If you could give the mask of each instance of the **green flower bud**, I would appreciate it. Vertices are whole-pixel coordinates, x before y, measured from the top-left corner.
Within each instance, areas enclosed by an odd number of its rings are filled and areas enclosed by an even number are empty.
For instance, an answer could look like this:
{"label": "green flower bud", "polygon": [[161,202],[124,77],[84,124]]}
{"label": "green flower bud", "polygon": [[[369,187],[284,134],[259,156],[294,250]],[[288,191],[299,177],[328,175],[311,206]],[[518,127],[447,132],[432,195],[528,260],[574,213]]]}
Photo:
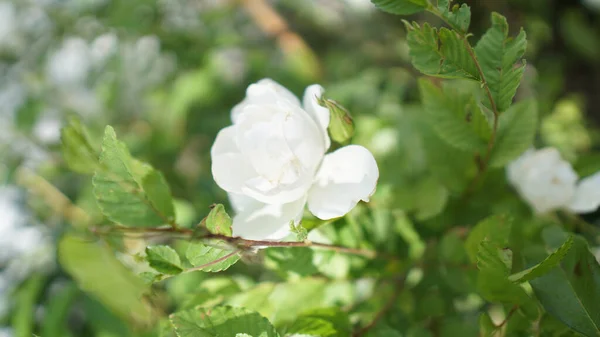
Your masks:
{"label": "green flower bud", "polygon": [[318,101],[320,105],[327,108],[330,112],[330,122],[328,128],[331,138],[336,142],[342,144],[347,144],[354,133],[354,125],[353,120],[348,110],[334,100],[321,97]]}

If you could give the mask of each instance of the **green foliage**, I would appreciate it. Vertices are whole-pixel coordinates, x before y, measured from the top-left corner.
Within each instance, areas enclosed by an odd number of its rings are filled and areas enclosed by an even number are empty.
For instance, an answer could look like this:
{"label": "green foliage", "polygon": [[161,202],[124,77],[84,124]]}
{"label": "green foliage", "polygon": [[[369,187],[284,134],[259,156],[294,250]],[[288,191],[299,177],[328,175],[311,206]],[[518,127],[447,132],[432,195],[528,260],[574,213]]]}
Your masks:
{"label": "green foliage", "polygon": [[[600,336],[600,266],[593,254],[589,252],[586,242],[579,237],[574,237],[572,247],[565,256],[559,268],[554,268],[545,275],[530,282],[536,296],[547,311],[572,329],[587,336]],[[547,244],[551,246],[554,239],[550,231],[545,231]],[[538,256],[531,256],[532,260]]]}
{"label": "green foliage", "polygon": [[348,110],[336,101],[330,99],[322,98],[319,102],[319,104],[329,109],[330,115],[330,120],[328,128],[329,134],[334,141],[340,144],[347,144],[353,135],[354,133],[354,122]]}
{"label": "green foliage", "polygon": [[405,25],[408,32],[407,37],[407,41],[410,48],[410,52],[411,60],[416,69],[427,75],[436,77],[453,79],[464,78],[476,80],[481,79],[477,69],[476,63],[465,46],[466,40],[454,31],[444,28],[439,29],[433,28],[427,23],[423,24],[422,26],[415,22],[411,24],[405,21]]}
{"label": "green foliage", "polygon": [[511,108],[500,116],[498,124],[497,138],[490,161],[490,167],[501,167],[515,159],[532,145],[537,127],[538,116],[537,109],[537,104],[533,99],[519,102],[511,107]]}
{"label": "green foliage", "polygon": [[290,327],[286,329],[286,332],[292,334],[300,334],[325,337],[343,337],[351,334],[351,326],[347,314],[335,308],[325,308],[310,311],[301,315]]}
{"label": "green foliage", "polygon": [[180,257],[174,249],[168,246],[147,246],[146,249],[146,257],[148,261],[150,266],[156,270],[161,273],[175,275],[180,273],[184,270],[181,265]]}
{"label": "green foliage", "polygon": [[62,153],[65,161],[69,168],[76,172],[86,174],[93,174],[98,166],[98,154],[94,147],[86,129],[78,119],[71,119],[68,125],[61,130],[61,137]]}
{"label": "green foliage", "polygon": [[174,219],[174,209],[168,186],[162,174],[154,169],[149,165],[133,158],[124,144],[117,140],[113,127],[107,126],[102,144],[102,151],[100,157],[101,168],[96,171],[93,178],[94,194],[103,214],[113,221],[126,226],[143,227],[154,226],[171,223]]}
{"label": "green foliage", "polygon": [[428,0],[371,0],[373,4],[383,11],[393,14],[402,15],[407,15],[416,13],[420,12],[424,10],[428,7]]}
{"label": "green foliage", "polygon": [[232,236],[232,230],[231,228],[232,224],[232,220],[225,210],[224,206],[221,204],[216,204],[211,210],[209,214],[206,219],[206,226],[209,231],[214,234],[218,234],[228,236]]}
{"label": "green foliage", "polygon": [[[480,63],[485,78],[485,82],[490,90],[496,109],[500,112],[507,110],[511,104],[521,80],[525,66],[525,61],[519,62],[525,52],[527,44],[525,31],[521,29],[520,33],[514,38],[508,38],[509,28],[506,19],[501,15],[497,13],[492,13],[492,26],[482,37],[474,48],[475,54]],[[492,103],[488,100],[484,100],[484,104],[490,109]]]}
{"label": "green foliage", "polygon": [[465,4],[460,5],[456,4],[452,5],[452,0],[437,0],[437,9],[443,17],[447,20],[451,27],[457,30],[463,34],[467,33],[468,31],[471,19],[471,12],[469,6]]}
{"label": "green foliage", "polygon": [[207,272],[216,272],[225,270],[237,262],[241,258],[240,252],[236,250],[225,249],[219,248],[226,245],[220,241],[215,241],[209,245],[201,243],[190,243],[186,252],[186,257],[193,266],[195,270],[199,270]]}
{"label": "green foliage", "polygon": [[541,262],[527,269],[509,276],[509,280],[517,283],[529,281],[541,276],[545,274],[557,266],[570,250],[573,243],[573,238],[569,237],[558,249]]}
{"label": "green foliage", "polygon": [[179,337],[189,337],[204,336],[208,337],[235,336],[239,334],[246,334],[251,336],[266,337],[279,337],[279,334],[267,319],[254,312],[245,309],[226,306],[220,306],[208,309],[200,308],[184,311],[171,315],[170,320]]}

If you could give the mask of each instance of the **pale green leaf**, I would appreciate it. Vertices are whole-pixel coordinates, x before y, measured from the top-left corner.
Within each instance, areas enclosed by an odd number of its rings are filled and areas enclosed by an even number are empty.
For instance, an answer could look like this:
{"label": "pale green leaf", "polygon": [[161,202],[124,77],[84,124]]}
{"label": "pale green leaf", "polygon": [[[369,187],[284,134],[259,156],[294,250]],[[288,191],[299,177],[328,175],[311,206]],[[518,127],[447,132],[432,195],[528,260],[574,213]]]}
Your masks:
{"label": "pale green leaf", "polygon": [[471,16],[471,12],[469,6],[466,4],[459,5],[457,3],[450,8],[451,2],[450,0],[438,0],[437,8],[440,12],[444,18],[446,18],[452,27],[458,30],[463,34],[467,33],[470,24]]}
{"label": "pale green leaf", "polygon": [[240,252],[235,250],[230,250],[217,247],[220,246],[226,247],[225,243],[216,241],[216,242],[211,243],[211,246],[200,243],[190,243],[186,252],[186,257],[191,264],[196,268],[194,269],[208,272],[216,272],[226,270],[240,259]]}
{"label": "pale green leaf", "polygon": [[174,209],[168,185],[161,173],[155,170],[149,165],[132,158],[128,150],[124,144],[117,140],[113,127],[107,126],[102,145],[102,151],[100,157],[100,168],[96,172],[93,178],[94,192],[97,202],[104,215],[113,221],[128,226],[156,226],[172,222],[174,218]]}
{"label": "pale green leaf", "polygon": [[491,156],[489,167],[502,167],[515,159],[524,152],[532,145],[536,131],[538,118],[537,105],[536,101],[532,100],[526,100],[517,103],[499,117],[496,141]]}
{"label": "pale green leaf", "polygon": [[485,148],[486,143],[477,133],[475,129],[471,124],[472,120],[468,116],[468,111],[465,111],[465,107],[471,102],[471,98],[466,94],[462,94],[455,90],[449,87],[445,87],[443,91],[431,82],[422,78],[419,82],[421,97],[424,107],[433,128],[439,136],[450,145],[458,149],[465,151],[478,152]]}
{"label": "pale green leaf", "polygon": [[346,337],[351,335],[351,325],[349,319],[348,314],[343,312],[336,308],[323,308],[310,311],[303,314],[285,331],[290,334],[297,334],[324,337]]}
{"label": "pale green leaf", "polygon": [[477,70],[476,64],[465,45],[466,41],[455,32],[446,28],[442,28],[438,31],[425,22],[422,27],[416,23],[411,24],[405,21],[405,25],[408,31],[407,40],[410,50],[410,54],[412,63],[416,69],[427,75],[445,78],[463,78],[475,80],[480,80],[480,76]]}
{"label": "pale green leaf", "polygon": [[75,172],[86,174],[93,174],[95,169],[98,167],[98,154],[93,146],[87,131],[85,127],[81,124],[79,120],[73,118],[70,120],[68,125],[61,129],[61,144],[63,157],[68,167]]}
{"label": "pale green leaf", "polygon": [[209,214],[206,219],[206,226],[209,231],[214,234],[218,234],[228,236],[232,236],[232,230],[231,226],[232,224],[232,220],[226,211],[222,204],[216,204],[211,210]]}
{"label": "pale green leaf", "polygon": [[541,262],[527,269],[509,276],[509,280],[513,282],[518,283],[529,281],[541,276],[545,274],[551,270],[556,267],[569,251],[573,243],[573,238],[569,237],[558,249]]}
{"label": "pale green leaf", "polygon": [[[485,77],[485,81],[490,90],[497,109],[500,112],[507,110],[511,104],[522,77],[525,66],[525,62],[520,60],[526,49],[527,44],[525,31],[521,30],[519,34],[514,39],[508,37],[509,29],[506,19],[501,15],[497,13],[492,13],[492,26],[482,37],[474,49],[476,55]],[[488,99],[484,99],[484,104],[489,108],[491,105]]]}
{"label": "pale green leaf", "polygon": [[146,249],[146,258],[150,266],[161,273],[174,275],[182,272],[183,270],[180,258],[176,251],[172,248],[168,246],[148,246]]}
{"label": "pale green leaf", "polygon": [[401,15],[408,15],[416,13],[423,11],[427,8],[428,4],[427,0],[370,0],[374,5],[381,10],[392,14]]}
{"label": "pale green leaf", "polygon": [[313,262],[313,249],[306,247],[299,247],[291,249],[287,247],[273,247],[265,249],[265,265],[278,271],[285,276],[307,276],[319,273]]}
{"label": "pale green leaf", "polygon": [[227,306],[218,306],[213,308],[198,308],[174,313],[170,317],[171,322],[175,329],[179,337],[218,337],[235,336],[238,334],[245,334],[260,337],[279,337],[279,334],[268,320],[257,313],[243,308],[238,308]]}
{"label": "pale green leaf", "polygon": [[82,239],[72,236],[65,236],[60,241],[58,247],[59,260],[63,269],[76,281],[81,289],[100,301],[109,309],[123,318],[148,324],[152,321],[151,309],[143,298],[149,287],[120,263],[116,258],[112,250],[100,243]]}

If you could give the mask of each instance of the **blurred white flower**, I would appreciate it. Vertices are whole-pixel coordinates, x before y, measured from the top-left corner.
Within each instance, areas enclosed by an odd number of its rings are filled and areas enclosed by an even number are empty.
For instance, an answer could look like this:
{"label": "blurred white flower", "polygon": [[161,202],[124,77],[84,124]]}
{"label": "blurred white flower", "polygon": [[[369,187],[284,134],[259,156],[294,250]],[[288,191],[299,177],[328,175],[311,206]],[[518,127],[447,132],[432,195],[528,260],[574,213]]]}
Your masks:
{"label": "blurred white flower", "polygon": [[582,3],[589,8],[593,10],[600,11],[600,0],[582,0]]}
{"label": "blurred white flower", "polygon": [[10,337],[14,336],[12,328],[6,327],[4,328],[0,328],[0,337]]}
{"label": "blurred white flower", "polygon": [[57,85],[68,86],[77,86],[83,84],[86,80],[91,67],[91,59],[89,49],[86,41],[80,38],[69,38],[64,40],[61,48],[50,55],[48,60],[47,69],[47,74],[50,80]]}
{"label": "blurred white flower", "polygon": [[578,213],[587,213],[595,211],[600,205],[600,172],[578,181],[578,176],[569,163],[561,158],[559,151],[554,148],[545,148],[538,150],[530,149],[509,165],[507,169],[508,180],[515,187],[517,191],[534,209],[538,213],[544,213],[559,209],[566,209]]}
{"label": "blurred white flower", "polygon": [[17,28],[16,11],[14,5],[10,2],[6,2],[2,1],[4,2],[0,2],[0,47],[6,46],[12,44],[14,41],[14,36],[16,32]]}
{"label": "blurred white flower", "polygon": [[269,79],[264,79],[248,87],[246,98],[232,110],[233,125],[220,130],[211,151],[213,176],[217,184],[228,193],[236,214],[233,223],[233,235],[252,239],[280,240],[290,233],[290,222],[301,220],[304,207],[308,203],[308,209],[320,219],[331,219],[345,215],[361,200],[368,201],[375,189],[379,174],[377,164],[373,156],[366,148],[356,145],[345,146],[329,154],[325,154],[331,144],[327,131],[329,120],[329,110],[319,105],[316,100],[324,93],[320,85],[310,85],[304,93],[303,104],[289,90]]}
{"label": "blurred white flower", "polygon": [[62,126],[62,121],[56,115],[51,112],[44,112],[37,120],[33,129],[33,133],[37,139],[38,139],[43,143],[49,143],[47,144],[57,143],[60,139],[60,130]]}
{"label": "blurred white flower", "polygon": [[115,54],[117,50],[118,44],[118,39],[115,33],[106,33],[95,38],[90,47],[90,53],[92,61],[96,66],[104,64],[106,60]]}

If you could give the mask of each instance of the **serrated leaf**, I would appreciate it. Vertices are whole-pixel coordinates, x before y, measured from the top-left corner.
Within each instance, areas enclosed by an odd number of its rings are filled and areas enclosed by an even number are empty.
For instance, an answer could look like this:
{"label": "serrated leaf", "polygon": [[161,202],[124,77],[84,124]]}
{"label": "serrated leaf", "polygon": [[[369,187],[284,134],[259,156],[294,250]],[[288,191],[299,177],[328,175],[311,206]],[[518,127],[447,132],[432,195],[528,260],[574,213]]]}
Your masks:
{"label": "serrated leaf", "polygon": [[510,270],[512,266],[512,252],[508,249],[503,249],[489,240],[484,240],[479,245],[477,257],[477,266],[480,271],[493,273],[495,274],[508,276]]}
{"label": "serrated leaf", "polygon": [[156,226],[172,222],[174,218],[174,208],[168,185],[161,173],[155,170],[149,165],[133,158],[124,144],[118,140],[112,127],[107,126],[102,145],[102,151],[100,157],[100,167],[96,171],[93,178],[94,192],[97,202],[103,214],[113,221],[128,226]]}
{"label": "serrated leaf", "polygon": [[279,337],[279,334],[268,320],[257,313],[243,308],[238,308],[226,306],[218,306],[213,308],[199,308],[175,313],[170,316],[170,320],[176,331],[179,337],[216,337],[235,336],[238,334],[246,334],[259,337]]}
{"label": "serrated leaf", "polygon": [[72,236],[65,236],[60,241],[58,247],[58,256],[62,267],[77,283],[81,289],[100,301],[109,309],[121,317],[138,322],[150,323],[153,319],[150,307],[142,298],[149,287],[134,275],[117,260],[112,250],[107,247],[96,242],[92,242]]}
{"label": "serrated leaf", "polygon": [[466,48],[465,41],[455,32],[446,28],[442,28],[438,31],[425,22],[422,27],[416,23],[411,24],[405,21],[405,25],[408,31],[407,40],[410,49],[410,53],[412,63],[415,68],[426,75],[444,78],[463,78],[475,80],[480,80],[480,76],[477,70],[476,64]]}
{"label": "serrated leaf", "polygon": [[[572,247],[563,259],[559,268],[555,268],[539,278],[530,281],[536,296],[546,311],[557,318],[572,329],[586,336],[600,336],[600,266],[594,256],[589,250],[586,241],[579,237],[574,237]],[[530,256],[529,259],[535,259],[539,258]],[[552,245],[547,240],[547,244]]]}
{"label": "serrated leaf", "polygon": [[374,5],[381,10],[392,14],[401,15],[408,15],[417,13],[423,11],[427,8],[428,4],[427,0],[370,0]]}
{"label": "serrated leaf", "polygon": [[[206,245],[201,243],[190,243],[186,252],[186,257],[191,264],[195,267],[195,269],[207,272],[216,272],[226,270],[240,259],[240,252],[235,250],[228,250]],[[216,246],[220,245],[224,246],[226,245],[222,242],[217,241],[212,243]]]}
{"label": "serrated leaf", "polygon": [[509,280],[516,283],[526,282],[532,280],[545,274],[557,266],[570,250],[573,243],[573,237],[569,237],[558,249],[541,262],[532,267],[517,273],[513,274],[509,276]]}
{"label": "serrated leaf", "polygon": [[94,149],[86,128],[76,119],[71,119],[68,125],[61,129],[61,148],[64,159],[68,167],[73,171],[84,174],[93,174],[95,169],[98,167],[98,152]]}
{"label": "serrated leaf", "polygon": [[517,103],[499,117],[496,141],[491,156],[489,167],[502,167],[515,159],[529,148],[533,142],[537,126],[538,115],[537,110],[537,103],[533,100],[526,100]]}
{"label": "serrated leaf", "polygon": [[455,5],[450,8],[451,0],[438,0],[438,4],[437,7],[443,17],[447,19],[451,26],[464,34],[467,33],[470,24],[471,16],[471,12],[469,7],[466,3],[459,6]]}
{"label": "serrated leaf", "polygon": [[226,211],[222,204],[216,204],[211,210],[209,214],[206,219],[206,226],[209,232],[214,234],[218,234],[228,236],[232,236],[232,220]]}
{"label": "serrated leaf", "polygon": [[493,215],[479,222],[470,232],[465,242],[465,247],[471,261],[473,262],[477,262],[477,257],[480,243],[485,240],[487,240],[501,247],[507,247],[512,225],[512,219],[506,215]]}
{"label": "serrated leaf", "polygon": [[324,337],[345,337],[351,335],[351,325],[349,319],[348,314],[343,312],[336,308],[320,308],[303,314],[285,331],[288,333]]}
{"label": "serrated leaf", "polygon": [[[508,37],[509,29],[506,19],[501,15],[497,13],[492,13],[492,27],[488,29],[479,41],[474,49],[475,54],[479,62],[487,84],[494,100],[497,110],[500,112],[507,110],[510,106],[517,89],[520,83],[525,66],[525,61],[519,61],[525,52],[527,44],[525,31],[521,29],[520,33],[514,39]],[[484,104],[489,108],[491,105],[488,99],[484,99]]]}
{"label": "serrated leaf", "polygon": [[183,270],[180,258],[176,251],[172,248],[168,246],[148,246],[146,249],[146,258],[150,266],[161,273],[173,275],[180,274]]}
{"label": "serrated leaf", "polygon": [[462,94],[450,88],[445,88],[442,90],[426,79],[419,79],[419,86],[423,105],[432,126],[441,139],[445,141],[450,145],[458,149],[465,151],[477,152],[485,148],[486,142],[477,134],[475,130],[470,124],[471,122],[465,113],[465,108],[472,99],[465,94]]}

